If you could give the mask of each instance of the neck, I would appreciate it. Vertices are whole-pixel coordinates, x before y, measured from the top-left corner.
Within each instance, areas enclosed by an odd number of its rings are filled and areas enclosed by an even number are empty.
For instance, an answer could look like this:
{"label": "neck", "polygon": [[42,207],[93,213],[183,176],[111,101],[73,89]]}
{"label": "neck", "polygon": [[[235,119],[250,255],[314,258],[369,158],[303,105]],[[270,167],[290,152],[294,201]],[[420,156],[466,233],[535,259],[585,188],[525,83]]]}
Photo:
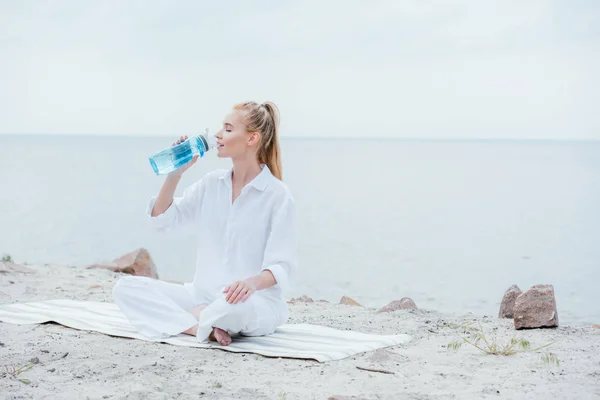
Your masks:
{"label": "neck", "polygon": [[233,160],[233,168],[232,183],[236,186],[241,185],[242,187],[251,181],[257,176],[259,175],[262,170],[257,160],[248,160],[242,159],[240,160]]}

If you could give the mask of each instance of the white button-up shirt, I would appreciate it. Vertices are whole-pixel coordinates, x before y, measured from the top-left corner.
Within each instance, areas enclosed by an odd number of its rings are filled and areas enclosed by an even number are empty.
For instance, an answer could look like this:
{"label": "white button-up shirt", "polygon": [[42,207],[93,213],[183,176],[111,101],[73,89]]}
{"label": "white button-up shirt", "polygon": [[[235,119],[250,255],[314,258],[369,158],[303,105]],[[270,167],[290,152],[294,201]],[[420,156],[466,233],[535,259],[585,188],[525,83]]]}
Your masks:
{"label": "white button-up shirt", "polygon": [[217,170],[209,173],[185,190],[182,197],[176,198],[164,213],[155,217],[150,216],[157,197],[152,197],[148,204],[146,212],[155,228],[159,231],[174,234],[185,232],[194,232],[197,238],[197,261],[193,284],[194,288],[214,293],[237,280],[242,280],[269,269],[277,281],[277,285],[259,292],[270,297],[283,298],[283,291],[288,289],[296,271],[297,264],[295,228],[295,206],[293,198],[287,186],[273,175],[266,165],[262,165],[262,171],[242,189],[241,193],[232,204],[232,170]]}

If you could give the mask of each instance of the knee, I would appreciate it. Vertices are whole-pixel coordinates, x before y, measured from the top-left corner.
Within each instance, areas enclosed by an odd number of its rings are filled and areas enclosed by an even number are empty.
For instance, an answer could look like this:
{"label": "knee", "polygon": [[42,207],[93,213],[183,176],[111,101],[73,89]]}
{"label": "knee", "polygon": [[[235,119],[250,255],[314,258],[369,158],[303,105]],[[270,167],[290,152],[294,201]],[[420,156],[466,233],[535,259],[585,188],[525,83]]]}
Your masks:
{"label": "knee", "polygon": [[126,292],[125,288],[127,284],[124,280],[126,278],[120,278],[114,286],[112,290],[112,296],[114,301],[117,301],[122,298],[122,294]]}
{"label": "knee", "polygon": [[126,276],[119,279],[113,288],[112,292],[113,298],[116,302],[124,298],[129,294],[131,294],[132,290],[138,285],[138,277],[132,276]]}
{"label": "knee", "polygon": [[224,314],[238,316],[243,314],[249,311],[252,306],[252,295],[244,302],[239,302],[235,304],[231,304],[226,301],[224,297],[220,297],[212,303]]}

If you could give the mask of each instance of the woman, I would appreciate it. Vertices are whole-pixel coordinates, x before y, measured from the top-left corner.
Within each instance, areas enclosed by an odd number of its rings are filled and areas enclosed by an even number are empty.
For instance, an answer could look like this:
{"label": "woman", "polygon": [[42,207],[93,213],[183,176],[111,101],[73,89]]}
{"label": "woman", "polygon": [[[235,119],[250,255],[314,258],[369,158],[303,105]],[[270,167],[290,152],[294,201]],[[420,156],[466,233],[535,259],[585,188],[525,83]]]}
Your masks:
{"label": "woman", "polygon": [[[185,190],[182,198],[172,198],[183,173],[197,161],[197,156],[191,162],[168,175],[158,195],[150,200],[147,209],[151,222],[159,231],[169,233],[194,232],[197,238],[197,262],[193,282],[180,285],[143,277],[125,277],[119,280],[113,290],[114,300],[133,325],[140,333],[153,338],[162,338],[182,333],[196,336],[199,341],[213,340],[224,346],[231,344],[231,335],[261,336],[269,334],[288,320],[288,308],[281,292],[288,288],[296,269],[296,247],[294,227],[295,211],[294,201],[286,185],[281,181],[282,173],[278,133],[279,113],[274,103],[245,102],[235,105],[223,122],[223,128],[216,134],[218,157],[233,159],[233,168],[227,171],[219,170],[211,172]],[[188,138],[181,137],[174,145]]]}

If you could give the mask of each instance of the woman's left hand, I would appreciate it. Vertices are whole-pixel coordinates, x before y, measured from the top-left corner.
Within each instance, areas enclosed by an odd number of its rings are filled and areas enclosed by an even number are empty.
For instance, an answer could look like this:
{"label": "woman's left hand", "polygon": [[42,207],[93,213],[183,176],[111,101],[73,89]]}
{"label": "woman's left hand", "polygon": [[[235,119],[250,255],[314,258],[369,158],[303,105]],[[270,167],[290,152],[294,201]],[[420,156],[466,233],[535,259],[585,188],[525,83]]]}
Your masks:
{"label": "woman's left hand", "polygon": [[226,301],[231,304],[235,304],[240,301],[245,302],[248,298],[251,295],[256,291],[255,286],[246,280],[244,281],[237,281],[229,285],[224,289],[223,293],[227,293]]}

